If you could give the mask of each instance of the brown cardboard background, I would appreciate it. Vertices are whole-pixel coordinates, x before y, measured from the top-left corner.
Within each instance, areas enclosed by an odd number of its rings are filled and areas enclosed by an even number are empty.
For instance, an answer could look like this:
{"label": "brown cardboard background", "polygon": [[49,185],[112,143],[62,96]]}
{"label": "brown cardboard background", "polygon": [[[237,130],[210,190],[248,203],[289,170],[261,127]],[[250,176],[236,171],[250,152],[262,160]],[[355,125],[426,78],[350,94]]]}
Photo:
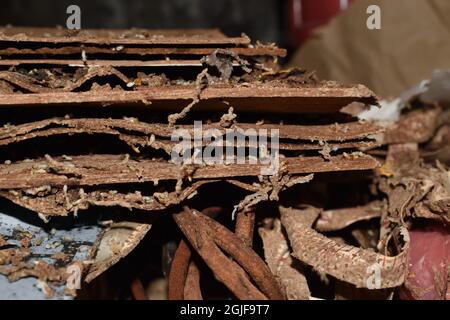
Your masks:
{"label": "brown cardboard background", "polygon": [[[315,34],[295,55],[290,64],[311,70],[316,70],[320,78],[336,80],[347,83],[363,83],[373,90],[382,97],[396,96],[408,88],[429,77],[434,69],[441,68],[446,69],[450,68],[450,1],[446,0],[358,0],[345,12],[325,27],[318,30]],[[370,4],[378,4],[381,9],[381,30],[369,30],[366,26],[366,21],[369,15],[365,11]]]}

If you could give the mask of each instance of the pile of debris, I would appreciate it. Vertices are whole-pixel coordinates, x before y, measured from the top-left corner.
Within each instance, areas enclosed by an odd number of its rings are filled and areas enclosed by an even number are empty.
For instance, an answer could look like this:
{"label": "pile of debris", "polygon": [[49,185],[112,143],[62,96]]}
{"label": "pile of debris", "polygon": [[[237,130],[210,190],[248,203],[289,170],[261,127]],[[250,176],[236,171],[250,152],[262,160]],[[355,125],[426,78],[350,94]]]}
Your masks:
{"label": "pile of debris", "polygon": [[[0,216],[0,272],[13,283],[35,277],[47,296],[76,295],[77,281],[94,283],[115,264],[131,266],[130,253],[156,240],[158,232],[166,235],[160,249],[165,258],[151,267],[157,271],[149,278],[166,275],[169,299],[198,299],[214,297],[246,299],[300,299],[349,297],[348,292],[367,288],[365,295],[388,298],[404,283],[408,273],[409,239],[406,210],[411,215],[448,220],[448,213],[441,215],[433,211],[442,204],[442,191],[448,189],[448,175],[437,188],[444,167],[422,170],[435,170],[424,192],[406,207],[395,186],[404,186],[402,169],[394,160],[399,143],[423,143],[424,135],[430,140],[438,127],[434,113],[433,129],[425,134],[418,127],[411,141],[401,122],[386,127],[384,123],[362,120],[342,108],[351,105],[368,107],[377,104],[377,97],[363,85],[347,86],[319,80],[311,73],[296,69],[280,70],[277,60],[287,53],[273,45],[252,44],[247,36],[231,38],[216,30],[163,31],[137,30],[122,31],[3,28],[0,32],[0,109],[2,125],[0,129],[0,196],[4,198]],[[140,280],[140,270],[126,286],[135,299],[147,298],[148,277]],[[148,253],[140,252],[139,264],[148,259]],[[439,135],[430,144],[439,150]],[[161,223],[168,216],[176,225]],[[370,269],[382,278],[374,280]],[[373,221],[381,218],[382,228]]]}

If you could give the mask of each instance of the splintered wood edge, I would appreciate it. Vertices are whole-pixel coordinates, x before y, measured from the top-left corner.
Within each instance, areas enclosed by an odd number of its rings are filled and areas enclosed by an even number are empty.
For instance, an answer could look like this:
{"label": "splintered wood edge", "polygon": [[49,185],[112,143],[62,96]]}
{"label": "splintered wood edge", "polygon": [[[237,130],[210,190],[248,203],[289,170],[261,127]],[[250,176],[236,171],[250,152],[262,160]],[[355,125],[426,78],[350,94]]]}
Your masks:
{"label": "splintered wood edge", "polygon": [[[69,168],[72,172],[47,173],[35,171],[36,166],[49,164],[44,160],[0,165],[0,189],[18,189],[39,187],[43,185],[58,186],[87,186],[111,184],[141,183],[159,180],[178,180],[181,176],[181,166],[163,161],[154,161],[150,160],[138,161],[130,160],[125,163],[121,156],[99,155],[95,156],[75,156],[71,162],[74,166]],[[328,161],[320,157],[283,158],[279,160],[286,166],[288,174],[300,174],[326,172],[371,170],[379,167],[379,163],[372,157],[364,155],[353,158],[339,155],[332,157]],[[261,170],[269,167],[259,164],[233,164],[229,165],[218,165],[197,167],[190,177],[195,180],[253,176],[261,175]],[[139,174],[135,171],[139,168]]]}
{"label": "splintered wood edge", "polygon": [[[0,54],[4,61],[18,61],[13,59],[8,59],[8,55],[50,55],[48,56],[57,55],[82,54],[83,50],[86,54],[94,54],[123,55],[139,55],[143,56],[162,55],[182,55],[203,56],[211,54],[218,48],[214,47],[193,48],[185,47],[168,47],[164,48],[152,47],[124,47],[117,50],[117,46],[100,47],[94,46],[86,46],[82,47],[76,46],[64,46],[56,48],[42,47],[34,49],[24,47],[22,42],[22,47],[9,47],[4,49],[0,49]],[[226,50],[245,57],[263,56],[278,57],[285,57],[287,54],[287,50],[281,48],[269,46],[261,46],[257,47],[226,47],[221,50]]]}
{"label": "splintered wood edge", "polygon": [[[372,91],[362,85],[358,85],[350,87],[336,87],[318,86],[290,88],[286,87],[265,85],[253,86],[246,87],[240,86],[218,87],[209,87],[203,90],[200,96],[200,103],[209,100],[232,99],[247,103],[251,99],[261,100],[261,108],[273,110],[273,112],[299,112],[304,107],[311,111],[321,112],[322,105],[327,105],[326,109],[328,112],[331,104],[333,110],[339,111],[341,107],[352,102],[361,102],[371,104],[376,104],[378,100]],[[154,102],[163,101],[188,101],[195,95],[196,89],[192,86],[185,87],[179,86],[170,86],[166,87],[152,88],[136,91],[86,92],[15,94],[0,95],[0,107],[5,106],[44,105],[48,106],[66,104],[98,103],[111,105],[118,104],[139,104],[148,105]],[[272,100],[280,99],[289,101],[296,105],[300,103],[307,105],[294,108],[268,106]]]}
{"label": "splintered wood edge", "polygon": [[[121,247],[118,253],[114,252],[114,253],[109,259],[96,261],[89,268],[88,274],[86,275],[85,280],[88,283],[96,278],[108,269],[127,256],[131,251],[135,249],[151,228],[153,226],[150,224],[144,224],[126,221],[127,222],[122,222],[122,227],[119,222],[116,227],[113,223],[113,227],[120,228],[128,230],[129,234],[129,238]],[[104,237],[100,240],[93,256],[93,258],[96,258],[101,243]],[[104,236],[107,233],[114,233],[114,228],[110,228],[102,235]]]}
{"label": "splintered wood edge", "polygon": [[107,29],[84,29],[78,32],[71,33],[64,29],[48,28],[35,28],[17,27],[15,28],[0,28],[0,41],[5,42],[23,42],[52,43],[56,44],[61,43],[112,44],[140,44],[144,45],[167,44],[181,45],[188,44],[237,44],[245,45],[250,44],[250,39],[245,35],[238,37],[228,37],[216,29],[178,30],[162,30],[140,29],[121,30]]}
{"label": "splintered wood edge", "polygon": [[[192,125],[176,125],[174,128],[166,124],[158,123],[150,123],[138,121],[130,121],[123,119],[87,118],[71,119],[51,118],[49,119],[0,128],[0,144],[7,144],[15,142],[28,134],[32,137],[35,136],[40,136],[40,131],[44,137],[45,130],[49,130],[49,134],[59,126],[69,134],[71,129],[74,129],[74,133],[79,132],[93,133],[96,132],[108,132],[112,129],[117,130],[118,134],[122,130],[128,132],[128,135],[137,134],[154,135],[160,137],[171,137],[175,129],[183,129],[188,131],[192,137],[195,133],[195,127]],[[382,132],[383,128],[369,122],[358,122],[360,121],[338,124],[320,125],[262,124],[260,125],[248,123],[237,123],[233,128],[225,129],[218,123],[214,123],[203,125],[201,130],[220,130],[221,133],[225,134],[230,131],[237,132],[250,129],[258,130],[262,129],[269,130],[278,130],[280,139],[291,139],[312,141],[343,142],[341,141],[358,142],[350,140],[361,139],[370,139],[370,136]],[[304,143],[307,141],[297,141]],[[8,139],[10,142],[6,143]]]}
{"label": "splintered wood edge", "polygon": [[29,65],[37,65],[41,64],[46,65],[63,65],[73,67],[78,67],[82,68],[87,66],[90,67],[106,66],[119,67],[193,67],[191,66],[198,67],[202,66],[200,59],[186,60],[177,59],[167,60],[151,60],[147,61],[135,60],[89,60],[86,62],[82,60],[64,59],[2,59],[0,62],[0,66],[14,66],[31,64]]}

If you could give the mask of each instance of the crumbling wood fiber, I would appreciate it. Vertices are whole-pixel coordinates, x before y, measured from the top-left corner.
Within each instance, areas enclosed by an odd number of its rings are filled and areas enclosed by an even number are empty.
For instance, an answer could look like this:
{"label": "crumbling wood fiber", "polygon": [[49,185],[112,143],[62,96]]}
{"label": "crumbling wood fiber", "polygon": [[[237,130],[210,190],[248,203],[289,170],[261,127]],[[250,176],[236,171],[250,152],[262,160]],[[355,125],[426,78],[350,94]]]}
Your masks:
{"label": "crumbling wood fiber", "polygon": [[[130,263],[130,252],[143,255],[141,261],[147,261],[139,246],[159,232],[165,233],[166,270],[160,265],[131,274],[126,295],[139,300],[151,296],[147,273],[163,275],[168,299],[208,299],[219,281],[222,289],[218,297],[244,299],[335,299],[347,297],[350,290],[353,297],[394,298],[402,286],[416,294],[418,281],[412,281],[409,266],[412,244],[408,233],[416,227],[418,219],[448,225],[449,174],[443,151],[447,141],[448,111],[443,104],[420,101],[388,123],[341,112],[351,102],[370,110],[378,107],[378,97],[363,85],[343,85],[318,79],[313,73],[298,69],[282,70],[277,61],[287,53],[273,44],[252,44],[248,36],[228,37],[217,30],[170,31],[146,30],[84,30],[73,33],[58,29],[2,28],[0,32],[0,111],[2,122],[0,128],[0,197],[28,210],[27,215],[36,215],[48,226],[58,219],[80,219],[81,214],[96,218],[101,210],[120,213],[101,223],[95,242],[89,243],[89,255],[81,261],[83,285],[93,286],[118,265]],[[195,136],[194,120],[202,122],[202,130],[214,129],[218,139],[250,129],[279,132],[279,168],[270,176],[261,175],[263,164],[177,163],[170,159],[177,142],[171,139],[175,129]],[[21,248],[10,248],[11,236],[0,233],[0,272],[13,281],[32,276],[55,288],[67,280],[61,275],[69,265],[50,271],[28,252],[35,244],[24,239]],[[262,148],[250,140],[235,146],[249,151]],[[379,267],[381,281],[372,286],[370,271]],[[10,115],[19,110],[28,110],[16,118]],[[435,285],[443,293],[443,277]],[[204,151],[208,142],[202,141],[197,147]],[[158,225],[169,218],[172,225]],[[31,261],[40,267],[29,268]]]}

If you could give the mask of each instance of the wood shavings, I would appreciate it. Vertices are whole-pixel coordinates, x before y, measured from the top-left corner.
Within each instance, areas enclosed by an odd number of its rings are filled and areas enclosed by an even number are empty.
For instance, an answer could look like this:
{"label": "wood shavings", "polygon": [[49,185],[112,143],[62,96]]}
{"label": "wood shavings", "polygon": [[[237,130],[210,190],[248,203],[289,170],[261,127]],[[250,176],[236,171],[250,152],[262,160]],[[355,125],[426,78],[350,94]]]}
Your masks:
{"label": "wood shavings", "polygon": [[281,223],[279,219],[275,219],[273,222],[273,229],[259,228],[258,231],[264,246],[264,255],[267,263],[272,272],[277,278],[281,286],[285,291],[287,299],[292,300],[309,300],[310,296],[310,292],[306,278],[304,274],[303,266],[292,259],[290,252],[289,244],[284,233],[283,234]]}
{"label": "wood shavings", "polygon": [[195,86],[196,89],[195,94],[191,103],[187,106],[179,113],[173,114],[168,117],[168,122],[170,126],[172,126],[179,120],[185,117],[190,110],[200,101],[200,96],[203,90],[206,86],[204,83],[204,79],[207,78],[208,74],[208,69],[204,69],[197,77],[196,79]]}
{"label": "wood shavings", "polygon": [[0,235],[0,248],[7,245],[7,241]]}
{"label": "wood shavings", "polygon": [[234,109],[235,108],[231,107],[228,109],[228,113],[223,115],[220,120],[219,124],[221,127],[228,128],[232,126],[236,121],[237,116],[238,115],[234,114]]}
{"label": "wood shavings", "polygon": [[325,211],[321,212],[320,217],[317,221],[315,225],[315,229],[321,232],[334,231],[342,229],[347,227],[354,223],[365,220],[381,217],[382,213],[386,210],[384,202],[376,201],[363,206],[349,208],[330,210]]}
{"label": "wood shavings", "polygon": [[[107,217],[103,220],[103,210],[93,210],[86,213],[103,230],[93,245],[85,245],[81,251],[90,253],[88,259],[80,262],[81,278],[94,284],[102,281],[100,276],[119,261],[126,265],[133,259],[132,251],[141,256],[138,246],[153,226],[154,215],[171,215],[177,223],[164,229],[164,265],[171,262],[171,243],[179,243],[177,225],[184,236],[177,254],[186,246],[193,255],[185,264],[174,263],[171,269],[185,281],[176,293],[178,298],[201,299],[209,297],[203,286],[205,265],[233,296],[242,299],[312,299],[304,264],[289,255],[292,246],[281,224],[274,211],[270,215],[275,224],[274,230],[261,227],[257,210],[289,201],[312,197],[310,190],[325,190],[330,184],[328,176],[341,174],[346,179],[369,179],[368,172],[380,166],[376,158],[362,153],[384,142],[374,140],[373,135],[383,133],[379,125],[348,118],[342,121],[335,113],[350,102],[376,103],[376,96],[363,85],[347,86],[318,80],[313,73],[295,69],[280,70],[276,60],[287,52],[273,45],[251,44],[247,36],[231,38],[216,30],[178,31],[154,31],[137,29],[117,31],[83,30],[68,34],[58,29],[7,29],[0,33],[0,42],[8,42],[8,47],[0,48],[1,64],[11,68],[0,71],[0,106],[9,108],[15,115],[11,119],[3,107],[5,125],[0,128],[0,147],[4,155],[0,167],[0,196],[34,212],[52,228],[61,220],[69,224],[82,222],[85,215],[79,213],[94,207],[104,207]],[[56,283],[64,283],[67,275],[55,266],[67,263],[71,253],[62,251],[70,240],[51,240],[61,229],[51,229],[47,239],[36,239],[16,231],[18,247],[10,247],[11,241],[5,237],[6,249],[0,251],[0,260],[14,265],[1,265],[0,271],[15,280],[30,276],[39,279],[41,289],[48,294]],[[257,150],[258,156],[249,155],[242,164],[235,155],[226,164],[186,165],[171,161],[172,151],[176,144],[172,139],[174,130],[181,129],[192,135],[196,127],[188,122],[195,116],[202,121],[204,130],[215,129],[214,139],[224,138],[227,133],[250,132],[249,139],[236,144],[236,150]],[[414,214],[423,216],[438,215],[446,208],[442,189],[423,183],[421,207],[416,206]],[[187,203],[195,205],[214,200],[210,190],[227,191],[224,202],[205,214],[188,209],[179,214],[172,212]],[[134,299],[146,299],[147,274],[142,275],[132,274],[128,290]],[[20,258],[29,257],[32,246],[38,246],[56,262],[52,265],[28,265]],[[364,217],[345,213],[340,221],[333,216],[325,225],[319,217],[317,228],[338,230]],[[253,160],[274,155],[271,148],[277,148],[273,174],[265,176],[263,163],[253,164]],[[253,232],[257,224],[263,239],[267,266],[253,247],[256,238]],[[219,223],[222,212],[233,215],[234,233]],[[279,143],[260,141],[259,132],[279,132]],[[305,224],[310,230],[319,213],[314,210],[315,217],[303,214]],[[15,116],[18,108],[36,107],[25,117]],[[189,148],[196,158],[209,144],[203,141],[198,148]],[[393,252],[392,242],[387,241],[386,252]],[[322,276],[326,273],[321,266],[313,266]],[[66,288],[66,294],[75,295],[75,289]],[[397,230],[394,222],[387,231]],[[158,266],[164,275],[167,266]],[[289,195],[291,187],[298,196]],[[140,263],[149,257],[139,256]],[[154,73],[144,73],[150,67]]]}
{"label": "wood shavings", "polygon": [[131,222],[112,223],[108,229],[103,235],[100,242],[92,256],[93,264],[89,266],[87,275],[85,279],[86,282],[90,282],[96,278],[101,274],[126,256],[135,248],[153,226],[150,224],[142,224]]}
{"label": "wood shavings", "polygon": [[281,220],[286,230],[293,249],[293,256],[320,271],[331,275],[341,280],[352,284],[359,288],[370,288],[371,284],[371,268],[377,268],[382,279],[377,289],[397,287],[403,284],[407,276],[408,260],[407,256],[409,247],[409,236],[406,228],[401,228],[398,233],[403,238],[404,244],[399,254],[393,257],[385,256],[375,252],[337,243],[316,232],[312,228],[298,220],[304,211],[294,209],[280,208]]}

